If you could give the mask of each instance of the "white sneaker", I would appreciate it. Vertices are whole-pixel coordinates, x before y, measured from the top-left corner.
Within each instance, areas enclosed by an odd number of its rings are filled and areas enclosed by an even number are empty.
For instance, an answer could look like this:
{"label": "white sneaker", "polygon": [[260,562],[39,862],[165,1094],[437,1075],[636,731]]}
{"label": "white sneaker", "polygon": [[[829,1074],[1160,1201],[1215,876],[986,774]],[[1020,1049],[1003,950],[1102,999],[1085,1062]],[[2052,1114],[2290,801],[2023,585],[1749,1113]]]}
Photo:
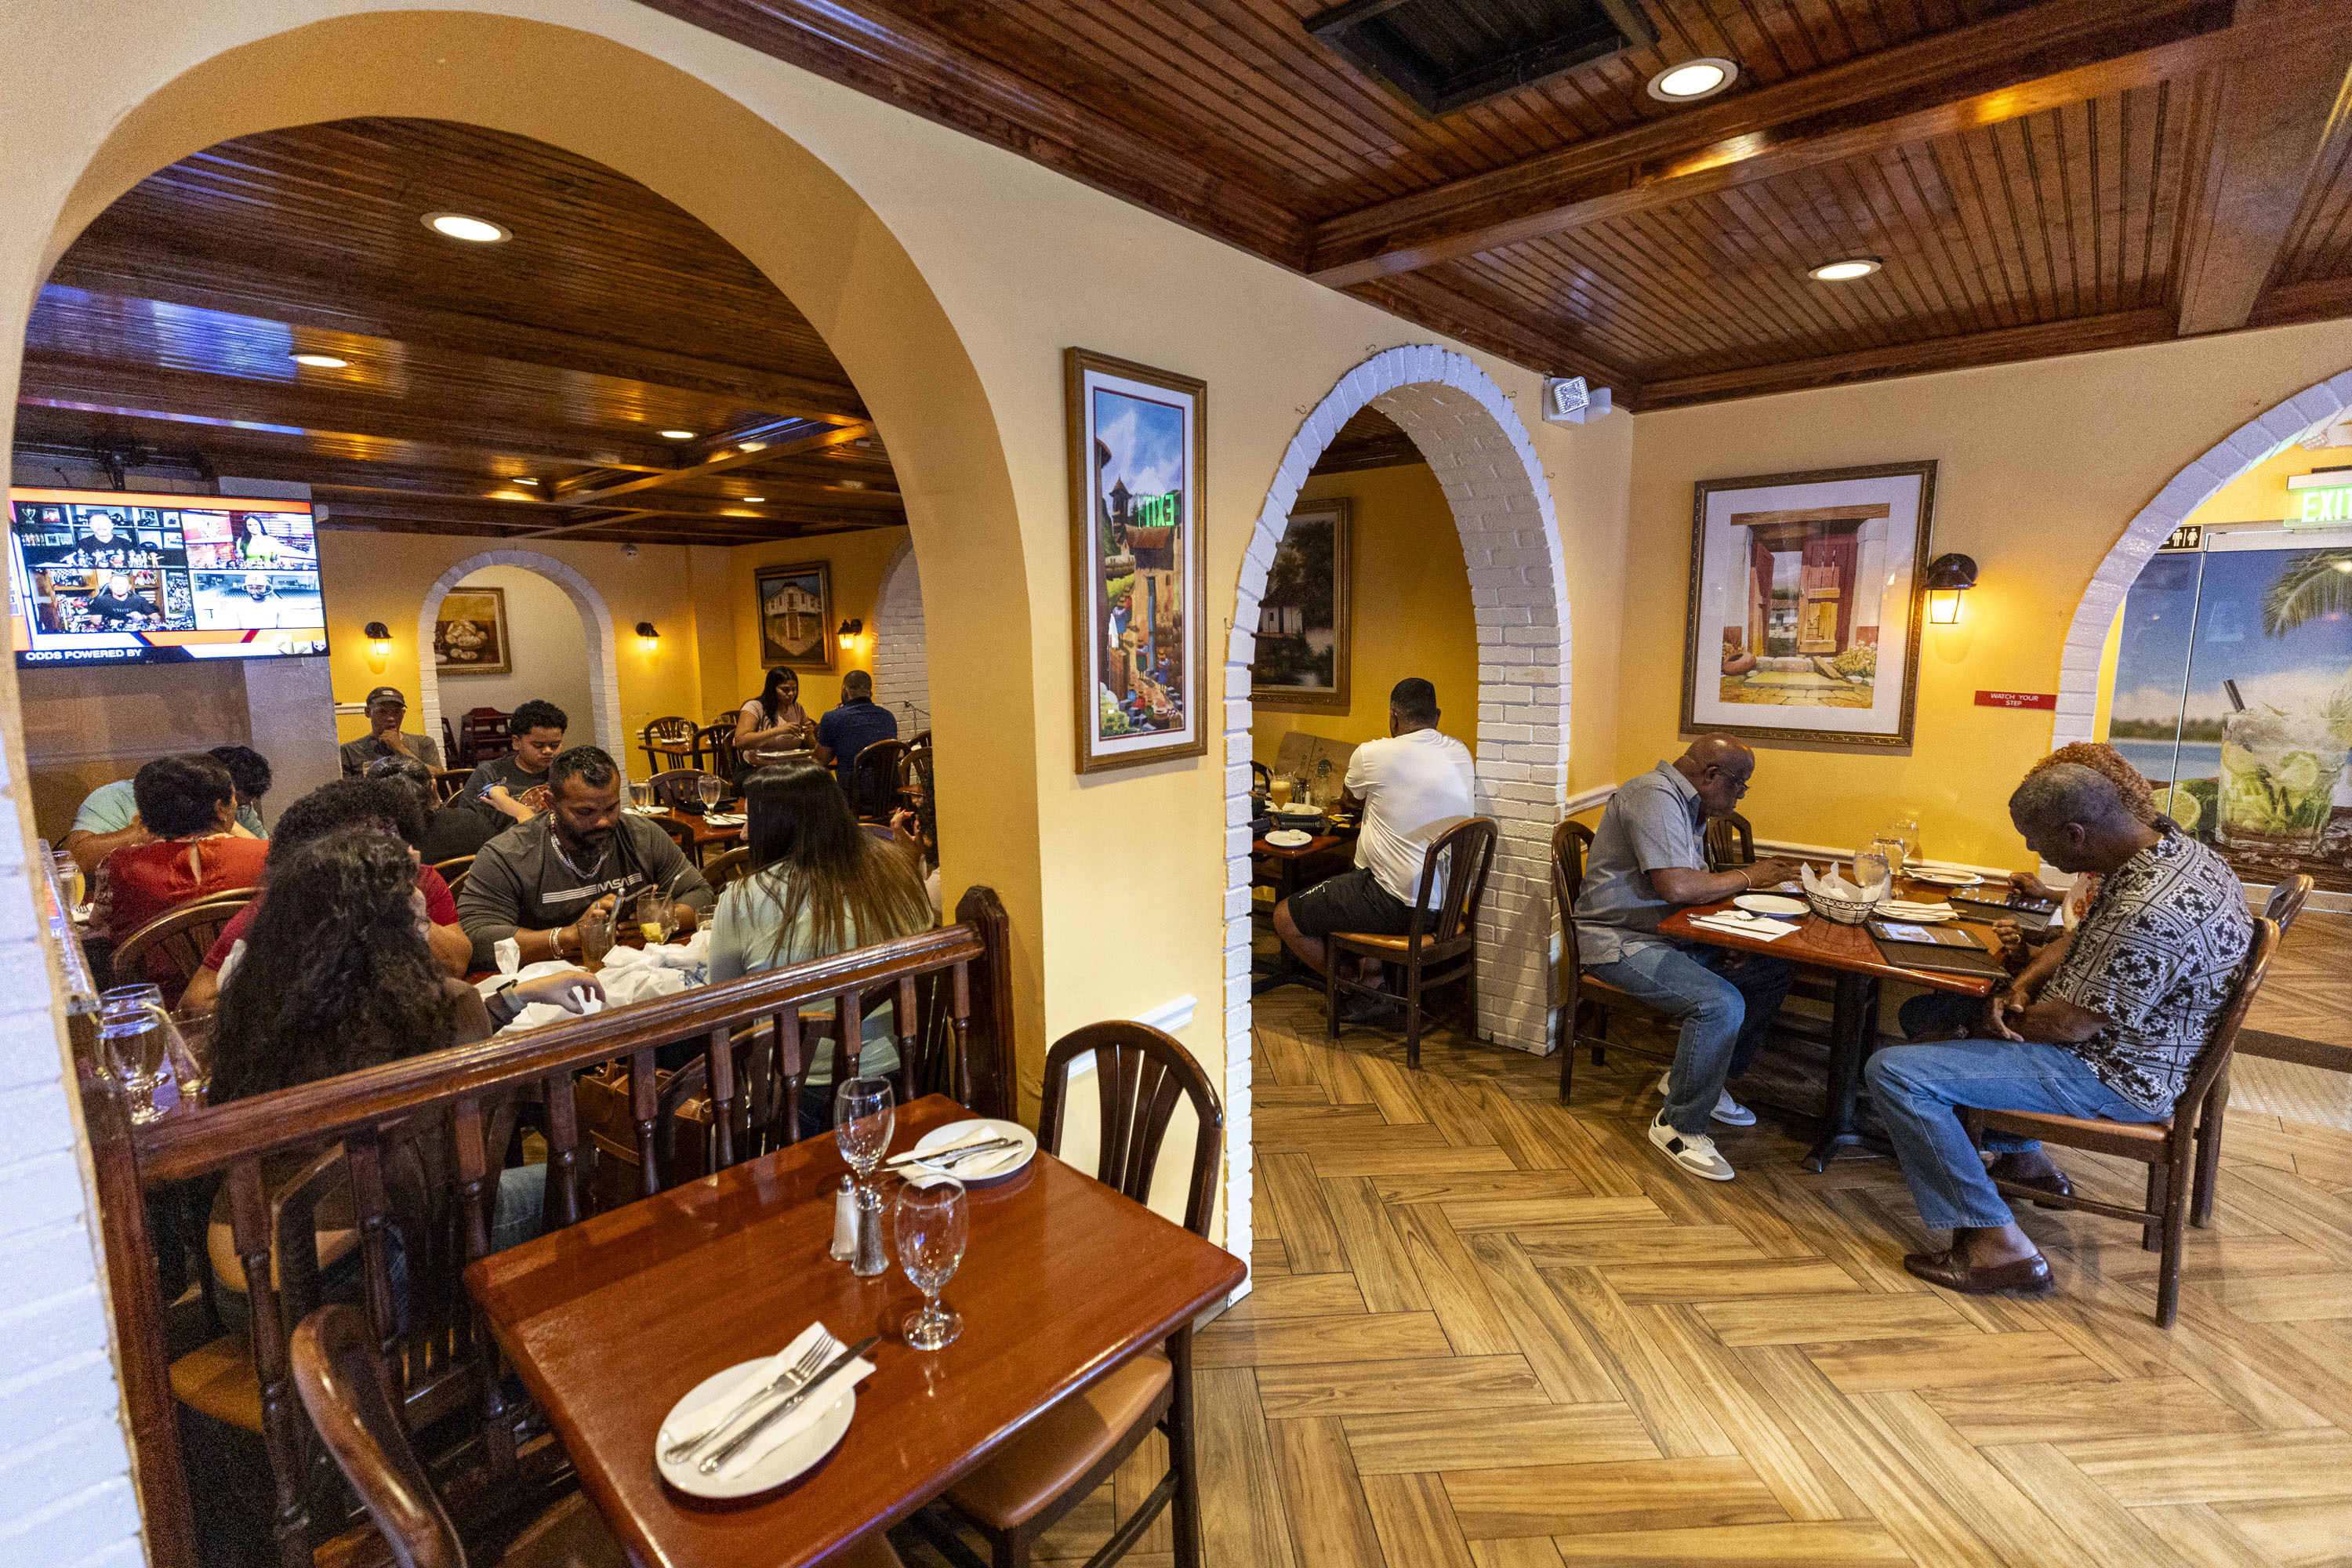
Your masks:
{"label": "white sneaker", "polygon": [[1733,1181],[1737,1172],[1717,1150],[1712,1137],[1705,1134],[1685,1134],[1664,1123],[1662,1113],[1648,1128],[1648,1138],[1681,1169],[1704,1179],[1720,1182]]}
{"label": "white sneaker", "polygon": [[[1711,1114],[1716,1121],[1733,1127],[1754,1126],[1758,1119],[1752,1110],[1735,1100],[1727,1089],[1719,1091],[1718,1100]],[[1663,1096],[1670,1092],[1671,1068],[1660,1078],[1656,1091]]]}

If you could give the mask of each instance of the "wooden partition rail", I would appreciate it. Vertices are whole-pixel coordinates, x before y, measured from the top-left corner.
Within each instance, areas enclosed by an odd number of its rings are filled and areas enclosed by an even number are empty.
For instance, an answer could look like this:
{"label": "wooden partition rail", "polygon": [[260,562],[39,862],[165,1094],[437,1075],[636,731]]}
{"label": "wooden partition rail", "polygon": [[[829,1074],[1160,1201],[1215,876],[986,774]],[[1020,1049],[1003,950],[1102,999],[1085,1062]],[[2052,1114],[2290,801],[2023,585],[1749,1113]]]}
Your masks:
{"label": "wooden partition rail", "polygon": [[[225,1180],[234,1244],[251,1293],[247,1342],[274,1489],[276,1558],[281,1568],[299,1568],[342,1521],[317,1517],[328,1474],[290,1386],[288,1336],[320,1295],[311,1210],[325,1180],[348,1177],[361,1239],[362,1305],[413,1428],[472,1406],[490,1495],[512,1494],[520,1418],[503,1390],[497,1351],[463,1291],[462,1269],[485,1253],[508,1137],[521,1107],[535,1107],[548,1147],[544,1221],[551,1229],[575,1223],[592,1208],[576,1091],[583,1075],[604,1071],[626,1097],[639,1194],[662,1190],[662,1138],[680,1096],[665,1089],[690,1079],[707,1104],[702,1169],[718,1170],[799,1137],[795,1106],[811,1056],[800,1009],[830,1000],[854,1071],[863,997],[890,994],[905,1085],[916,1093],[943,1085],[984,1115],[1015,1115],[1008,921],[992,889],[972,888],[958,906],[959,923],[889,943],[622,1008],[527,1034],[483,1041],[133,1128],[93,1059],[83,1062],[84,1103],[97,1171],[112,1305],[152,1559],[162,1568],[196,1568],[195,1542],[164,1334],[164,1309],[142,1196],[176,1183]],[[656,1052],[682,1044],[697,1048],[690,1068],[658,1074]],[[394,1247],[405,1259],[405,1311],[394,1294]]]}

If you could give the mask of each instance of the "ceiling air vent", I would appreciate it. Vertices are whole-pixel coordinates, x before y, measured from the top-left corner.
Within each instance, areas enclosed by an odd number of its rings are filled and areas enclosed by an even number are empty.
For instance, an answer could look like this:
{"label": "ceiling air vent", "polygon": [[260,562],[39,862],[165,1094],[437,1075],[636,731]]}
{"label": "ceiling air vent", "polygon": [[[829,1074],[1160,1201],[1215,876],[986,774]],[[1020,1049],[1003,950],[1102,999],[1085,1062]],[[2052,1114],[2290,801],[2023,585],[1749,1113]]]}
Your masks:
{"label": "ceiling air vent", "polygon": [[1306,28],[1360,69],[1381,79],[1432,118],[1464,109],[1600,58],[1655,42],[1656,34],[1635,0],[1354,0],[1307,19]]}

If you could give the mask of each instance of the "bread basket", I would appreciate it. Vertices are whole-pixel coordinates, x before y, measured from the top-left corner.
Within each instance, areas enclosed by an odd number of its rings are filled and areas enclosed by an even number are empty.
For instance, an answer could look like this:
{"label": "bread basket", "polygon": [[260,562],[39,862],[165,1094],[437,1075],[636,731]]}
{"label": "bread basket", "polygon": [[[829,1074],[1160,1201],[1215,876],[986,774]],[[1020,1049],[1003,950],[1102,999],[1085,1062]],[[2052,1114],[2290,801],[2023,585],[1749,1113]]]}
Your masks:
{"label": "bread basket", "polygon": [[1869,918],[1877,902],[1875,899],[1851,900],[1832,897],[1808,888],[1803,895],[1812,910],[1822,918],[1835,923],[1849,925],[1861,925]]}

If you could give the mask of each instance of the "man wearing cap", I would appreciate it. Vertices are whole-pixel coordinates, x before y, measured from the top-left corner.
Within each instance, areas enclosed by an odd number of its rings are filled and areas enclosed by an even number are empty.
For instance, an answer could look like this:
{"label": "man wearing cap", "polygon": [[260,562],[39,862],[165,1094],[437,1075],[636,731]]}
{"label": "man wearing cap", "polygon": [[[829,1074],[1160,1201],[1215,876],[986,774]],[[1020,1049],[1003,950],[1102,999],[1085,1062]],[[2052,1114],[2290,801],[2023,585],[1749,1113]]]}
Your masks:
{"label": "man wearing cap", "polygon": [[404,755],[415,757],[437,771],[444,766],[437,742],[427,736],[402,732],[406,711],[405,695],[397,688],[384,686],[374,689],[368,694],[364,707],[372,732],[341,746],[341,771],[344,777],[362,777],[369,763],[384,756]]}

